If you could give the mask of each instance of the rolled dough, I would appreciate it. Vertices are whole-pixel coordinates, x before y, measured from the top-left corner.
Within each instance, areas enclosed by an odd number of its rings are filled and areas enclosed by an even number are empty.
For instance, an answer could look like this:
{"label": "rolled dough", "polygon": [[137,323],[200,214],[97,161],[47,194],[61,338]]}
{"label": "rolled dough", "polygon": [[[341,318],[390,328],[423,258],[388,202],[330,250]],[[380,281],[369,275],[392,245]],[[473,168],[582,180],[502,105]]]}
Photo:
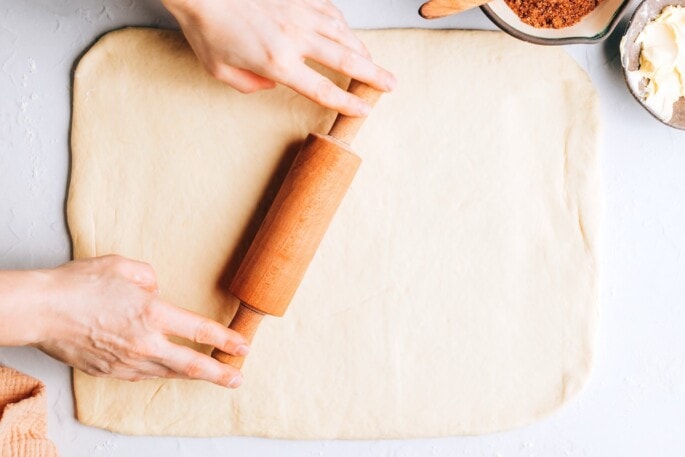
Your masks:
{"label": "rolled dough", "polygon": [[[590,370],[597,312],[596,240],[598,220],[597,104],[595,91],[586,74],[561,49],[531,46],[494,32],[389,30],[359,32],[378,62],[396,72],[401,86],[381,100],[354,144],[364,162],[284,319],[265,318],[244,368],[245,384],[235,392],[200,381],[157,380],[132,383],[73,374],[78,418],[86,424],[128,434],[213,436],[246,435],[287,438],[402,438],[488,433],[527,424],[554,411],[580,389]],[[152,263],[166,300],[227,323],[237,303],[225,288],[299,144],[309,131],[326,131],[334,115],[284,88],[246,96],[207,77],[178,32],[129,28],[106,35],[82,58],[75,73],[72,144],[73,158],[67,215],[77,258],[116,253]]]}

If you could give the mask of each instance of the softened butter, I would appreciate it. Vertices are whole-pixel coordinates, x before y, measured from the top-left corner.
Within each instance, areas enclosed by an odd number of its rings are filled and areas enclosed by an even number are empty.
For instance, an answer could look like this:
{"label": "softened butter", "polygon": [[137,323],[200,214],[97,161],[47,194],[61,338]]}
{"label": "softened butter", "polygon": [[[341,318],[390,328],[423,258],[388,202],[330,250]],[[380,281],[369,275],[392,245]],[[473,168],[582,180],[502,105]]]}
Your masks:
{"label": "softened butter", "polygon": [[641,46],[639,71],[630,72],[629,76],[632,80],[633,87],[640,87],[638,82],[642,81],[644,88],[639,92],[646,106],[664,121],[669,121],[673,114],[673,105],[680,97],[685,96],[685,7],[675,6],[669,6],[663,9],[659,16],[647,24],[635,42]]}

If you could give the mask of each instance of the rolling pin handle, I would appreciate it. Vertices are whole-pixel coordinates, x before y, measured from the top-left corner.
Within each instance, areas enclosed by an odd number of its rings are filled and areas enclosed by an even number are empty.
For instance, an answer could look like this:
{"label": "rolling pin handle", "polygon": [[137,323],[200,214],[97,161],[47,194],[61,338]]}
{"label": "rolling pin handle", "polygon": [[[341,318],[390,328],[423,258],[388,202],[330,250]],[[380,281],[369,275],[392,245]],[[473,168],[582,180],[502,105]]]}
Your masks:
{"label": "rolling pin handle", "polygon": [[[351,144],[366,118],[364,117],[353,117],[339,114],[333,124],[329,132],[329,135],[346,144]],[[382,92],[376,89],[356,80],[352,80],[348,88],[348,92],[364,100],[372,107],[374,106],[382,94]]]}
{"label": "rolling pin handle", "polygon": [[[250,343],[251,343],[255,333],[265,314],[260,313],[244,303],[241,302],[239,307],[234,317],[229,326],[229,328],[239,333]],[[245,357],[228,354],[218,349],[214,349],[211,356],[223,363],[228,364],[238,369],[242,367]]]}

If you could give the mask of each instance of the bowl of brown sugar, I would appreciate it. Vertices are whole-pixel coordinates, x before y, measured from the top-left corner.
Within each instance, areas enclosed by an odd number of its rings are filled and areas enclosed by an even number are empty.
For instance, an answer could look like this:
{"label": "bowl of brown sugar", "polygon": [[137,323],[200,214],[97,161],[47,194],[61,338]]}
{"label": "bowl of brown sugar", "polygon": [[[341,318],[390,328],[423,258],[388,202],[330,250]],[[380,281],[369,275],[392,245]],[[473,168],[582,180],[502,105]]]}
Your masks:
{"label": "bowl of brown sugar", "polygon": [[608,36],[618,24],[630,0],[493,0],[481,7],[484,13],[502,30],[519,39],[542,45],[557,45],[581,43],[589,44],[599,42]]}

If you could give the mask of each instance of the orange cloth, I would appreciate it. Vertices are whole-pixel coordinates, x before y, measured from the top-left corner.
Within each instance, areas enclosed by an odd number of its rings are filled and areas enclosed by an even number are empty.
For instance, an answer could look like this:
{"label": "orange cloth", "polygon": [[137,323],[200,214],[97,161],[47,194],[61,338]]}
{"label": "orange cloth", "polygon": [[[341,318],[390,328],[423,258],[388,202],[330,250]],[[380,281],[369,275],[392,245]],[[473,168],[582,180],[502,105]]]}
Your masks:
{"label": "orange cloth", "polygon": [[0,457],[58,457],[57,450],[53,443],[47,439],[47,407],[45,387],[43,383],[8,367],[0,366]]}

